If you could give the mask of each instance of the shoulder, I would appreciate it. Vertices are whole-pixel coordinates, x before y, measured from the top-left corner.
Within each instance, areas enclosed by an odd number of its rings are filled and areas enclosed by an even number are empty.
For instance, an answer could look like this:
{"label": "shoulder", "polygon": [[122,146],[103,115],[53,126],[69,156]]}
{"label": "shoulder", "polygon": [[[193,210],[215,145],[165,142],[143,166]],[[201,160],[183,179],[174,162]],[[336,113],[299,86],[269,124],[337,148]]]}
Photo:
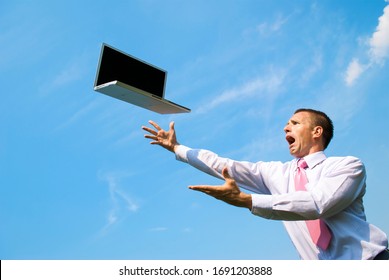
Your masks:
{"label": "shoulder", "polygon": [[325,169],[329,171],[337,171],[335,170],[343,171],[347,170],[351,172],[365,172],[365,167],[363,163],[359,158],[352,156],[347,156],[341,157],[337,156],[339,157],[329,157],[323,162],[324,166],[324,170]]}
{"label": "shoulder", "polygon": [[326,162],[329,163],[336,164],[334,163],[343,164],[353,164],[351,163],[359,164],[363,165],[363,162],[359,158],[352,156],[331,156],[326,158]]}

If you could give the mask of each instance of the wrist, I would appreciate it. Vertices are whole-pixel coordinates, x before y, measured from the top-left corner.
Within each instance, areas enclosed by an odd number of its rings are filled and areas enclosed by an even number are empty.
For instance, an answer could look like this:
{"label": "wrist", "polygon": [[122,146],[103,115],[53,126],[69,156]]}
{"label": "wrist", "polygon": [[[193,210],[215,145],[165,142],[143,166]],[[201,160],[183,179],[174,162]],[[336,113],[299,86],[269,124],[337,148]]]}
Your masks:
{"label": "wrist", "polygon": [[170,150],[174,153],[176,153],[177,150],[180,145],[181,144],[177,143],[175,144],[174,144],[172,149]]}
{"label": "wrist", "polygon": [[242,193],[242,206],[250,210],[251,212],[252,206],[252,198],[251,194],[243,193],[242,191],[241,195]]}

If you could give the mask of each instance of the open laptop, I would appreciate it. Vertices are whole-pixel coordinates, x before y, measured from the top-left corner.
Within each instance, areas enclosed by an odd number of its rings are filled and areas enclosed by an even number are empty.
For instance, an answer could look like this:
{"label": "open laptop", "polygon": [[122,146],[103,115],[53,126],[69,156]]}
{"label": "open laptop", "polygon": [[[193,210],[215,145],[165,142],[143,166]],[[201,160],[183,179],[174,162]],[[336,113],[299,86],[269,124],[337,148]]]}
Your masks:
{"label": "open laptop", "polygon": [[167,72],[150,64],[138,59],[108,45],[103,43],[101,50],[99,62],[94,86],[94,90],[107,95],[150,110],[162,114],[189,113],[190,109],[165,99],[164,97]]}

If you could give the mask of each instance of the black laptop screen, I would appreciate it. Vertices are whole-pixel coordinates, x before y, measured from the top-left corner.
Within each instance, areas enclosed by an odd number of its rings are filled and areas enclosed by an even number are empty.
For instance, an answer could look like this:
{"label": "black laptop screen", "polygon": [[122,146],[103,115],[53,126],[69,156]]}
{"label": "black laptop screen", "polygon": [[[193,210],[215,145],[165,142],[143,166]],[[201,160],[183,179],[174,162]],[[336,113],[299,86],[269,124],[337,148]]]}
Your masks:
{"label": "black laptop screen", "polygon": [[116,80],[131,86],[142,90],[157,96],[162,97],[164,96],[165,81],[166,77],[166,72],[164,71],[137,59],[114,49],[104,44],[103,48],[99,71],[96,83],[97,86],[103,84]]}

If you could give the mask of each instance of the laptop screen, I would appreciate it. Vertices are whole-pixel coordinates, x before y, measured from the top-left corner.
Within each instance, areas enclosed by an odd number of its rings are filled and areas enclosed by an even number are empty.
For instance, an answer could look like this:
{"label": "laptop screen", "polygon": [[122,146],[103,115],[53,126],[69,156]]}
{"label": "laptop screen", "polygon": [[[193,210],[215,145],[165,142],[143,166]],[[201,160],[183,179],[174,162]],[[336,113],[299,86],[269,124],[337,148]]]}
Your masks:
{"label": "laptop screen", "polygon": [[166,72],[142,61],[110,47],[104,44],[101,56],[98,77],[97,76],[96,86],[117,80],[128,85],[162,98],[164,97],[164,93],[166,76]]}

